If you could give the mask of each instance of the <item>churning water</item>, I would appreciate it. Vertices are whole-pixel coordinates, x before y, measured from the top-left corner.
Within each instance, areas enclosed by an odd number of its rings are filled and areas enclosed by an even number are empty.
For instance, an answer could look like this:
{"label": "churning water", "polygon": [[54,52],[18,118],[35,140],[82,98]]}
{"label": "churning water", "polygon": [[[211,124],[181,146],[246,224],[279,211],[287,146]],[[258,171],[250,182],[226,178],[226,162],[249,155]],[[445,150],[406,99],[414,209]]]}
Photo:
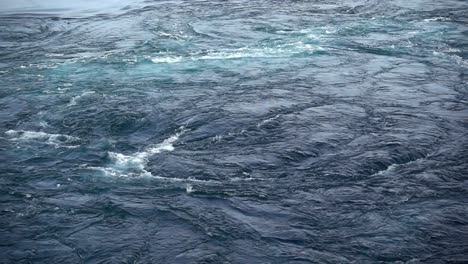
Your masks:
{"label": "churning water", "polygon": [[5,0],[0,2],[0,258],[2,263],[403,263],[468,262],[468,2],[464,0],[353,0],[317,1],[269,0],[197,1],[87,0],[73,1]]}

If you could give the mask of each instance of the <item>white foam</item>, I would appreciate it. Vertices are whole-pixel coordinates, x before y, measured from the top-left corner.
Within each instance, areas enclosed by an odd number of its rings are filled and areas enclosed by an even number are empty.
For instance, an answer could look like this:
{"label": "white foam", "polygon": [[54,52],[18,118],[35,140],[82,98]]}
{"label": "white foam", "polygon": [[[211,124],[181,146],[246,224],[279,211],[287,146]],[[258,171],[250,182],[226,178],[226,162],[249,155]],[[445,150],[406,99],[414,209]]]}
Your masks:
{"label": "white foam", "polygon": [[457,64],[466,68],[468,67],[468,62],[463,59],[464,58],[458,55],[450,55],[449,57],[454,60]]}
{"label": "white foam", "polygon": [[190,183],[209,184],[218,184],[221,182],[214,180],[205,180],[197,179],[193,177],[183,178],[171,177],[171,178],[159,176],[152,176],[152,178],[157,179],[163,181],[175,182]]}
{"label": "white foam", "polygon": [[39,124],[42,128],[46,128],[49,127],[48,123],[45,121],[40,121]]}
{"label": "white foam", "polygon": [[175,133],[175,134],[168,138],[158,145],[147,148],[146,152],[150,155],[156,154],[161,152],[164,151],[173,151],[174,149],[173,143],[177,141],[180,137],[180,136],[188,130],[183,127],[179,128],[180,132]]}
{"label": "white foam", "polygon": [[49,53],[44,56],[49,57],[62,57],[66,55],[62,53],[61,53]]}
{"label": "white foam", "polygon": [[281,116],[279,114],[271,118],[265,119],[267,120],[262,120],[261,122],[257,124],[258,129],[259,128],[263,125],[267,124],[268,123],[275,120]]}
{"label": "white foam", "polygon": [[147,159],[151,156],[165,151],[173,151],[174,149],[173,144],[179,139],[181,135],[187,131],[184,127],[180,127],[178,132],[166,139],[162,143],[155,145],[151,145],[143,150],[130,155],[126,155],[121,153],[113,152],[108,152],[109,159],[111,160],[111,164],[107,167],[97,167],[91,168],[101,170],[105,175],[112,176],[121,177],[144,176],[153,176],[145,168],[149,160]]}
{"label": "white foam", "polygon": [[258,48],[246,47],[234,49],[228,49],[212,50],[202,53],[192,53],[185,57],[177,56],[153,57],[149,59],[154,63],[174,63],[191,61],[214,60],[223,60],[249,58],[274,58],[289,57],[304,52],[324,51],[322,47],[304,43],[301,41],[297,42],[284,44],[273,47],[260,47]]}
{"label": "white foam", "polygon": [[229,179],[231,180],[229,181],[233,182],[248,181],[252,181],[257,179],[250,177],[246,178],[240,177],[233,177]]}
{"label": "white foam", "polygon": [[468,68],[468,61],[464,60],[464,58],[456,54],[460,52],[460,50],[456,49],[448,48],[448,49],[441,51],[435,51],[434,49],[433,54],[435,56],[443,56],[450,59],[451,60],[455,61],[457,64],[465,68]]}
{"label": "white foam", "polygon": [[426,158],[420,158],[418,159],[404,163],[398,164],[397,163],[389,165],[386,169],[379,171],[378,172],[373,174],[372,176],[385,175],[385,174],[393,172],[398,168],[402,166],[406,166],[411,164],[418,163],[424,160]]}
{"label": "white foam", "polygon": [[142,178],[146,177],[157,180],[165,182],[182,183],[187,183],[186,187],[187,186],[191,186],[189,190],[194,191],[193,186],[189,183],[204,184],[220,184],[220,182],[215,180],[204,180],[198,179],[191,177],[186,178],[170,177],[164,177],[156,175],[153,175],[144,168],[140,170],[130,171],[122,170],[117,168],[107,167],[100,167],[84,166],[84,168],[101,171],[105,176],[120,178],[136,178],[134,177]]}
{"label": "white foam", "polygon": [[187,184],[186,187],[186,192],[189,193],[190,193],[194,192],[193,186],[189,184]]}
{"label": "white foam", "polygon": [[439,22],[450,21],[450,18],[444,17],[433,17],[435,18],[424,19],[424,22]]}
{"label": "white foam", "polygon": [[394,171],[399,165],[400,164],[391,164],[391,165],[386,168],[386,169],[379,171],[376,173],[371,176],[382,175],[383,175],[390,172]]}
{"label": "white foam", "polygon": [[30,131],[18,130],[9,130],[4,133],[12,140],[17,141],[41,141],[47,144],[52,145],[57,148],[62,147],[71,148],[78,147],[78,145],[68,145],[73,144],[79,143],[80,138],[62,134],[51,134],[43,132]]}
{"label": "white foam", "polygon": [[155,57],[150,60],[154,63],[176,63],[181,61],[184,59],[181,57]]}
{"label": "white foam", "polygon": [[133,168],[140,171],[143,171],[146,163],[146,161],[145,157],[141,157],[138,153],[135,155],[126,155],[119,153],[113,152],[109,152],[108,154],[113,163],[113,166],[117,169],[124,170],[129,168]]}
{"label": "white foam", "polygon": [[96,93],[93,91],[87,91],[85,92],[80,95],[72,97],[68,105],[67,104],[67,108],[68,106],[72,106],[77,105],[77,100],[81,99],[82,97],[92,94]]}
{"label": "white foam", "polygon": [[85,168],[95,170],[101,171],[105,176],[114,177],[126,178],[133,177],[153,177],[153,175],[149,172],[144,169],[140,171],[135,172],[122,170],[120,169],[109,167],[90,167],[92,166],[86,167],[85,165]]}

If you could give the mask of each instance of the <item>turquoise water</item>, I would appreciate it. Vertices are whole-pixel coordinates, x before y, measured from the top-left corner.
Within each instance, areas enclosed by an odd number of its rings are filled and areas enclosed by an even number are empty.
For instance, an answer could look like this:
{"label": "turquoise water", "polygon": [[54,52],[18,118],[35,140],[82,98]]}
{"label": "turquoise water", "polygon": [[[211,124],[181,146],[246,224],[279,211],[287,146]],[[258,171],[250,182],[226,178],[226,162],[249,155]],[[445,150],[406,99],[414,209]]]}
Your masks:
{"label": "turquoise water", "polygon": [[98,1],[80,0],[70,4],[60,1],[7,1],[0,3],[0,242],[2,263],[396,263],[460,263],[468,261],[467,155],[468,4],[464,1],[266,1]]}

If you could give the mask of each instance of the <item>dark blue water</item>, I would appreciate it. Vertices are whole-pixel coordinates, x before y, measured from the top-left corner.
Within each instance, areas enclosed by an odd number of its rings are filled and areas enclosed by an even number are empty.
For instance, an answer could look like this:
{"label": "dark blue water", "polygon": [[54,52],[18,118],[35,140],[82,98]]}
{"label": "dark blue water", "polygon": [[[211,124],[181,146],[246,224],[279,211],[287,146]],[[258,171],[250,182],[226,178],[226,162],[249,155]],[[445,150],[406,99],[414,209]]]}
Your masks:
{"label": "dark blue water", "polygon": [[295,1],[291,0],[179,1],[42,1],[0,1],[0,263],[468,263],[468,2],[461,0],[438,1],[430,0],[385,1],[381,0]]}

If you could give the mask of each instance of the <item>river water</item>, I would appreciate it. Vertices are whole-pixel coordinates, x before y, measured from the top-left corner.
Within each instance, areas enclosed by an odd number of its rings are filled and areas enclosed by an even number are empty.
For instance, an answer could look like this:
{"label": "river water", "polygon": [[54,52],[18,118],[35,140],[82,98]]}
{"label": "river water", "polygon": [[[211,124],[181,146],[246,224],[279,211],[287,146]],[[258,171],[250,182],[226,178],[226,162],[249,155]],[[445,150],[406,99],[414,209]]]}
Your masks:
{"label": "river water", "polygon": [[468,2],[460,0],[352,0],[319,1],[267,0],[200,1],[82,0],[67,3],[62,1],[10,0],[0,2],[0,263],[438,263],[468,263]]}

